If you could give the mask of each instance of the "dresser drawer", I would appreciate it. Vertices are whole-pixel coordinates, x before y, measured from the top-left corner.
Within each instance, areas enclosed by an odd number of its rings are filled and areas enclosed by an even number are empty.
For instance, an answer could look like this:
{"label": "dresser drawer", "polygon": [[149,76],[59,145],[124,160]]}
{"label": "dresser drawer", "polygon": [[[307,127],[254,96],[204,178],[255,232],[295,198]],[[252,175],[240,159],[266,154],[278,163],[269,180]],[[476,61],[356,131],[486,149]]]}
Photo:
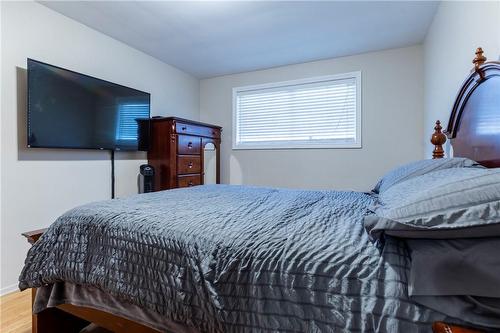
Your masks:
{"label": "dresser drawer", "polygon": [[201,171],[201,160],[200,156],[191,155],[188,155],[184,156],[178,156],[177,161],[177,174],[187,174],[200,173]]}
{"label": "dresser drawer", "polygon": [[178,186],[179,188],[188,187],[199,185],[201,185],[201,175],[192,175],[188,176],[178,176],[177,181],[178,179]]}
{"label": "dresser drawer", "polygon": [[177,148],[178,154],[183,155],[189,155],[193,154],[195,155],[199,155],[201,151],[201,139],[202,138],[198,137],[183,135],[178,135],[178,146]]}
{"label": "dresser drawer", "polygon": [[216,138],[220,137],[220,130],[216,128],[207,127],[177,122],[176,125],[176,133],[181,134],[188,134],[202,136],[207,137]]}

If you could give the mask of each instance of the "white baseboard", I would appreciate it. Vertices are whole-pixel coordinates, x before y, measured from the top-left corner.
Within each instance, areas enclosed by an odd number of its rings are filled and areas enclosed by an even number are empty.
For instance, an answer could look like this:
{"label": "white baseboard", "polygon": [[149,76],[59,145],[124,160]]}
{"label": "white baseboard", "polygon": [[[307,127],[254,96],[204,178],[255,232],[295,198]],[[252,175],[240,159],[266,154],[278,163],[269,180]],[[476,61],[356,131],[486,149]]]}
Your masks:
{"label": "white baseboard", "polygon": [[9,293],[19,290],[18,288],[18,284],[12,284],[14,285],[7,286],[3,288],[0,289],[0,296],[3,296]]}

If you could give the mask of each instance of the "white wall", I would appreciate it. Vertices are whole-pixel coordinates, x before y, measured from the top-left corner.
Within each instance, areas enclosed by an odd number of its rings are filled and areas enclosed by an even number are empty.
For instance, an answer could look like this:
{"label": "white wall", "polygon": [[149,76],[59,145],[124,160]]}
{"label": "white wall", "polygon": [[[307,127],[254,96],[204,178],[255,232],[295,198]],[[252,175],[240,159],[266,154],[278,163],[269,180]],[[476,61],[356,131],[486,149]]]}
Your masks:
{"label": "white wall", "polygon": [[[20,232],[46,227],[67,210],[77,205],[110,197],[110,167],[109,156],[107,152],[37,149],[26,149],[26,57],[32,58],[152,93],[152,115],[175,115],[199,120],[199,81],[182,72],[128,46],[33,2],[1,2],[1,39],[2,43],[1,64],[2,68],[1,79],[1,197],[1,250],[1,279],[0,294],[15,288],[28,245],[20,235]],[[139,164],[145,163],[145,153],[119,154],[116,166],[117,192],[118,196],[137,192],[136,179]]]}
{"label": "white wall", "polygon": [[[3,157],[1,146],[2,148],[2,118],[1,116],[3,108],[2,105],[2,91],[3,83],[2,85],[3,80],[0,79],[0,242],[2,242],[0,245],[0,295],[2,295],[2,287],[1,283],[2,267],[1,259],[3,254],[3,245],[2,247],[3,242],[2,240],[3,235],[2,228],[3,230],[2,223],[2,176],[1,178],[2,172],[2,163]],[[1,39],[2,33],[2,6],[0,2],[0,78],[1,78],[3,60],[3,54],[2,50],[3,42]]]}
{"label": "white wall", "polygon": [[[222,183],[247,184],[286,187],[370,190],[382,173],[399,164],[422,158],[423,108],[423,54],[420,46],[414,46],[333,59],[225,76],[202,80],[200,84],[200,115],[202,120],[223,126],[223,133],[221,154]],[[362,149],[318,149],[296,150],[231,150],[232,130],[232,88],[242,86],[348,72],[362,70]]]}
{"label": "white wall", "polygon": [[438,118],[446,127],[452,106],[461,84],[473,67],[472,61],[476,47],[482,47],[489,60],[499,60],[500,54],[500,1],[481,2],[479,1],[463,2],[446,1],[441,3],[427,34],[424,44],[425,84],[424,152],[426,157],[431,156],[432,146],[429,141],[433,130],[433,125]]}

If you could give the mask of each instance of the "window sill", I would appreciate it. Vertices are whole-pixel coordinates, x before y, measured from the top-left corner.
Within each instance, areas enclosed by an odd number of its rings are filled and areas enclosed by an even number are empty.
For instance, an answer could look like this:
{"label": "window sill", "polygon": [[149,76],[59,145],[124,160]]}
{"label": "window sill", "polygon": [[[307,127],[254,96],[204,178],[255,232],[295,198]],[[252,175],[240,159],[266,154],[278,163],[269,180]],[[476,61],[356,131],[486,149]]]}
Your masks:
{"label": "window sill", "polygon": [[252,146],[239,146],[233,145],[231,150],[294,150],[301,149],[299,150],[320,149],[362,149],[362,145],[359,143],[355,144],[337,145],[325,145],[321,144],[315,145],[305,145],[283,146],[264,145]]}

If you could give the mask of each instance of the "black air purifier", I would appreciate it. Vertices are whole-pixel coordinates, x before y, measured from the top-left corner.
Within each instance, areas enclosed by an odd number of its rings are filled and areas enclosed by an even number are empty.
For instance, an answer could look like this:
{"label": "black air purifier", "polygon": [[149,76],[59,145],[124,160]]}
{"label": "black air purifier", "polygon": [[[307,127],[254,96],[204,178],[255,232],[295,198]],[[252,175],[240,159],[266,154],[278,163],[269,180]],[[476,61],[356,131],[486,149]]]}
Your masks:
{"label": "black air purifier", "polygon": [[144,164],[140,166],[139,185],[139,193],[146,193],[153,192],[154,190],[154,168],[150,165]]}

